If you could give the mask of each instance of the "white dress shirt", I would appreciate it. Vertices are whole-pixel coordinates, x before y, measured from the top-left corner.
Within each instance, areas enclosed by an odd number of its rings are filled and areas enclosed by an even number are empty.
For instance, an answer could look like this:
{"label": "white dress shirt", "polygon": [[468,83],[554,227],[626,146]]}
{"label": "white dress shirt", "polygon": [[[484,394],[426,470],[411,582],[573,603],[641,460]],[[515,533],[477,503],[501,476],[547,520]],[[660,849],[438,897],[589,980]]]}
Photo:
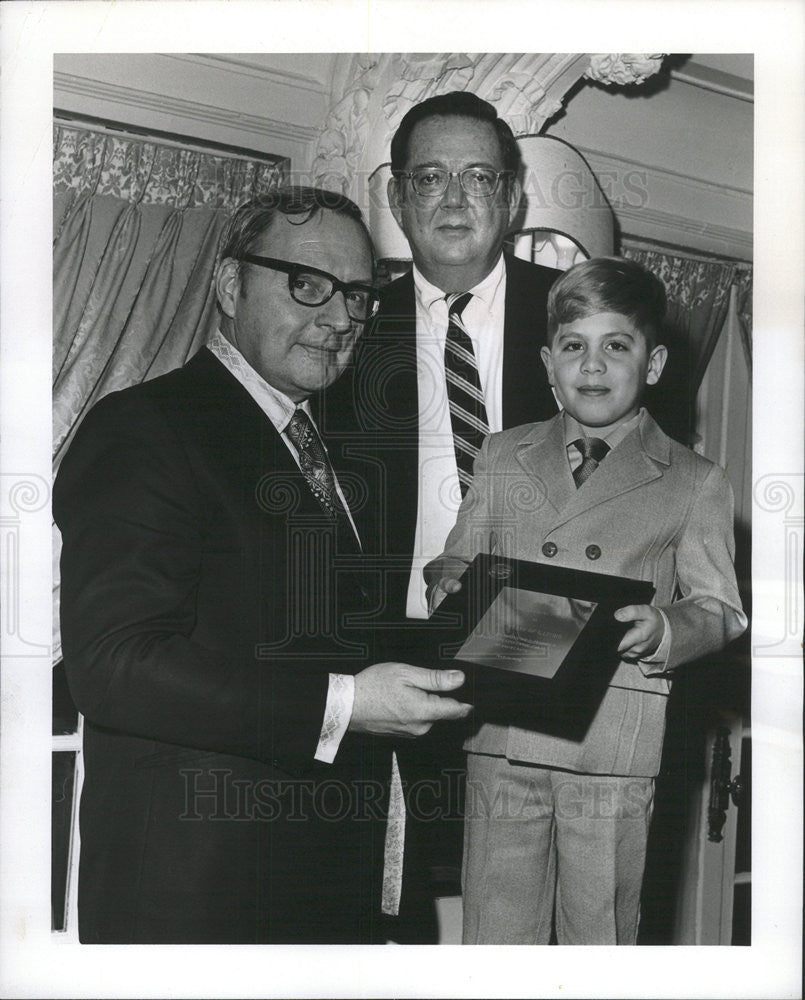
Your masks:
{"label": "white dress shirt", "polygon": [[[285,395],[265,381],[248,363],[243,355],[217,330],[207,344],[208,348],[241,384],[257,403],[277,430],[298,466],[300,456],[284,431],[298,406]],[[323,723],[314,759],[327,763],[333,762],[350,720],[354,701],[354,676],[342,674],[330,674]],[[336,476],[336,489],[360,544],[360,540]],[[300,405],[314,423],[306,400]]]}
{"label": "white dress shirt", "polygon": [[[431,284],[414,265],[413,270],[416,310],[416,346],[419,411],[419,493],[414,551],[406,605],[407,617],[428,618],[423,567],[444,549],[445,540],[455,521],[461,500],[444,367],[444,352],[448,322],[448,310],[444,291]],[[502,255],[492,270],[479,284],[468,290],[473,296],[462,313],[462,323],[472,342],[490,430],[494,432],[502,429],[502,379],[506,278],[505,264]]]}

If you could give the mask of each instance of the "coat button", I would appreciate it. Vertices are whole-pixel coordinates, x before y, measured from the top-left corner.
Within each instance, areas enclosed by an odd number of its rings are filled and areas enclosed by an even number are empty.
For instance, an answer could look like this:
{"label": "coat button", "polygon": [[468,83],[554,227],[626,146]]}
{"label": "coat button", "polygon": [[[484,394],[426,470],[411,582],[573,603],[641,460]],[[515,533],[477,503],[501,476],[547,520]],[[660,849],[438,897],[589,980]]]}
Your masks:
{"label": "coat button", "polygon": [[598,545],[592,544],[586,548],[585,553],[588,559],[593,560],[597,560],[601,555],[601,549]]}
{"label": "coat button", "polygon": [[556,544],[552,542],[547,542],[542,545],[542,552],[546,557],[551,558],[557,554],[558,548]]}

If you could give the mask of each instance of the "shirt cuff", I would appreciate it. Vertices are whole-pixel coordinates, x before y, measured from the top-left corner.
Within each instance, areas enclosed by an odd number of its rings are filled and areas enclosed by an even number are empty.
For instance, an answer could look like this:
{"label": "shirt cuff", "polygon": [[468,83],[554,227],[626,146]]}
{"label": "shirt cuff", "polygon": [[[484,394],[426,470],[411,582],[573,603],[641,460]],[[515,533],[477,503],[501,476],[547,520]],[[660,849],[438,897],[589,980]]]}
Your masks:
{"label": "shirt cuff", "polygon": [[318,761],[326,763],[333,763],[341,742],[347,730],[351,718],[354,699],[354,675],[330,674],[323,723],[314,758]]}
{"label": "shirt cuff", "polygon": [[646,675],[650,675],[664,672],[666,663],[669,656],[671,645],[671,630],[669,621],[665,613],[659,608],[655,608],[660,614],[663,620],[664,628],[663,635],[659,645],[653,654],[642,658],[639,662],[646,665],[647,669],[643,671]]}

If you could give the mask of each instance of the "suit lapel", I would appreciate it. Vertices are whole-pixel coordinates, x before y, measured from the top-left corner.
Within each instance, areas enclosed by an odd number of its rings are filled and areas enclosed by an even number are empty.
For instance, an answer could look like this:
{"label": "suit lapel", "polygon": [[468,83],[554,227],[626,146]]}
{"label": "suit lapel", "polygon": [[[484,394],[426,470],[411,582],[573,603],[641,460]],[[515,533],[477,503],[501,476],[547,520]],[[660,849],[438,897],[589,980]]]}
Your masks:
{"label": "suit lapel", "polygon": [[560,414],[548,423],[535,426],[533,435],[516,447],[515,459],[523,470],[538,481],[542,491],[548,502],[558,514],[570,500],[575,492],[575,485],[571,475],[564,442],[563,422]]}
{"label": "suit lapel", "polygon": [[198,374],[206,383],[203,389],[203,400],[212,420],[217,424],[224,447],[232,450],[230,465],[241,473],[251,488],[265,477],[297,477],[304,482],[300,472],[277,430],[259,405],[228,369],[205,348],[192,360],[191,365],[198,359]]}
{"label": "suit lapel", "polygon": [[521,261],[505,254],[506,276],[503,371],[503,428],[531,422],[548,420],[557,413],[557,408],[540,355],[540,349],[545,344],[547,318],[546,305],[549,288],[560,272]]}
{"label": "suit lapel", "polygon": [[[231,373],[204,347],[188,366],[195,376],[211,424],[215,426],[222,443],[222,454],[234,481],[242,481],[244,489],[264,513],[274,513],[289,517],[300,516],[314,518],[325,515],[279,432],[255,400]],[[358,552],[358,546],[350,526],[339,532],[339,551]],[[288,490],[297,503],[288,504]]]}
{"label": "suit lapel", "polygon": [[[417,513],[419,501],[419,443],[418,420],[419,409],[416,350],[416,313],[413,274],[409,272],[382,289],[380,311],[376,325],[364,342],[356,362],[356,376],[359,387],[356,397],[364,443],[381,475],[375,506],[373,540],[384,554],[409,558],[414,549]],[[389,600],[395,607],[404,606],[407,583],[402,573],[392,574],[390,586],[395,591]]]}
{"label": "suit lapel", "polygon": [[[413,273],[409,272],[385,288],[382,296],[381,309],[375,330],[367,342],[367,356],[364,363],[373,377],[382,379],[378,383],[384,395],[384,409],[394,416],[397,428],[388,428],[387,433],[417,425],[419,411],[416,354],[416,312]],[[389,366],[390,359],[394,360],[393,371]]]}
{"label": "suit lapel", "polygon": [[604,460],[599,467],[580,489],[574,489],[561,509],[555,527],[585,513],[594,507],[661,477],[663,463],[666,467],[670,461],[670,449],[668,443],[650,416],[646,414],[641,422]]}

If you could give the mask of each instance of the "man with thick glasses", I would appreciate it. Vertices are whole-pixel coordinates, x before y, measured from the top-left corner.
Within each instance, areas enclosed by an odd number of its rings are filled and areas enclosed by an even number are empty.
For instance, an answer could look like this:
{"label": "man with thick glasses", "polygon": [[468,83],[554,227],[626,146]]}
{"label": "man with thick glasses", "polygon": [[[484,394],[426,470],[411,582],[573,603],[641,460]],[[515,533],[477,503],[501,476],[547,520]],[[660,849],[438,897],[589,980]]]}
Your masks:
{"label": "man with thick glasses", "polygon": [[245,262],[288,274],[288,289],[295,301],[308,306],[318,306],[326,304],[336,292],[342,292],[348,314],[355,323],[362,326],[376,314],[379,303],[379,295],[374,285],[346,282],[342,282],[329,272],[310,266],[244,252],[239,259]]}
{"label": "man with thick glasses", "polygon": [[[469,93],[457,92],[433,97],[408,110],[391,142],[390,207],[410,244],[414,269],[383,289],[376,330],[358,347],[354,396],[362,425],[377,445],[376,460],[384,465],[387,488],[382,500],[380,534],[389,569],[385,577],[385,601],[390,621],[427,618],[423,566],[442,549],[472,474],[472,463],[486,433],[552,416],[557,410],[539,354],[545,343],[547,294],[558,272],[503,254],[503,245],[521,198],[518,148],[511,131],[492,105]],[[420,824],[414,809],[406,819],[405,879],[401,915],[423,887],[418,871],[455,868],[461,853],[461,822],[454,821],[435,826],[432,809]],[[435,730],[406,754],[409,785],[419,777],[434,779],[434,759],[442,769],[440,802],[455,800],[448,787],[464,764],[459,738]],[[422,927],[421,911],[410,920]],[[453,844],[452,854],[438,848]],[[407,642],[416,642],[416,628]]]}
{"label": "man with thick glasses", "polygon": [[373,578],[364,571],[362,522],[368,502],[362,468],[334,468],[308,400],[339,377],[377,306],[373,252],[360,212],[348,199],[315,189],[289,189],[240,207],[224,235],[214,282],[221,322],[213,338],[181,369],[102,399],[85,418],[61,467],[54,489],[54,514],[62,532],[62,627],[66,668],[73,696],[85,719],[78,932],[85,943],[365,943],[377,941],[391,751],[381,735],[421,736],[438,719],[463,717],[470,706],[440,695],[464,680],[397,662],[378,662],[367,623],[378,610]]}

